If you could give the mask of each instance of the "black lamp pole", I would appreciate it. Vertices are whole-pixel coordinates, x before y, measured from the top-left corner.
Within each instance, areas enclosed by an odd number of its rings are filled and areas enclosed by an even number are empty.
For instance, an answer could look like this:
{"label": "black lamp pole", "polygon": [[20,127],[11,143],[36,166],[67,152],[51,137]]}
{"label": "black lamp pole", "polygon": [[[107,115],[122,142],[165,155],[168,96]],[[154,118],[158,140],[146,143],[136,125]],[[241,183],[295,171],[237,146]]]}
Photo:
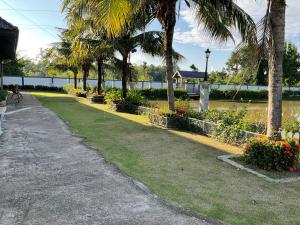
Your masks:
{"label": "black lamp pole", "polygon": [[206,65],[205,74],[204,81],[207,81],[208,79],[208,60],[211,52],[208,48],[205,52],[206,56]]}

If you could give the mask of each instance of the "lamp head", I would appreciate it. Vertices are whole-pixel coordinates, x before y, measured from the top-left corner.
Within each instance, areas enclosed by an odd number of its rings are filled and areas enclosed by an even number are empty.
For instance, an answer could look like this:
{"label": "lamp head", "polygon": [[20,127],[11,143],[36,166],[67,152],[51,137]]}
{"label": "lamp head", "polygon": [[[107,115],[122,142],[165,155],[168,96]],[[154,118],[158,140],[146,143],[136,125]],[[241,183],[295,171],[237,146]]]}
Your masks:
{"label": "lamp head", "polygon": [[205,52],[207,58],[209,58],[211,52],[208,48]]}

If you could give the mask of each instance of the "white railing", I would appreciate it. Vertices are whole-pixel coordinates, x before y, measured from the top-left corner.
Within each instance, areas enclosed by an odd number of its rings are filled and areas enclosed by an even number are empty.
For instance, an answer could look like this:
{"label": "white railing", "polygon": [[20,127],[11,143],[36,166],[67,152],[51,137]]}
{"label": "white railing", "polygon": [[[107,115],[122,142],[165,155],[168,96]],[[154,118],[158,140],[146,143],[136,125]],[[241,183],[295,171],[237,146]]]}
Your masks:
{"label": "white railing", "polygon": [[[57,87],[61,87],[66,84],[73,83],[73,79],[71,78],[42,77],[33,77],[11,76],[4,76],[4,85],[16,84],[21,86],[22,84],[27,85],[32,85],[36,86],[36,85]],[[225,89],[246,90],[268,90],[268,86],[248,85],[221,84],[211,84],[210,87],[212,89]],[[162,82],[142,81],[135,83],[135,87],[144,89],[149,88],[159,89],[160,88],[166,88],[168,83]],[[188,93],[195,94],[199,93],[199,84],[188,84],[178,85],[174,83],[174,88],[186,89]],[[122,86],[121,80],[105,80],[105,86],[114,87],[118,88]],[[87,81],[90,86],[97,86],[97,80],[93,79],[88,79]],[[284,87],[283,90],[300,91],[300,87]],[[83,79],[78,79],[79,84]]]}

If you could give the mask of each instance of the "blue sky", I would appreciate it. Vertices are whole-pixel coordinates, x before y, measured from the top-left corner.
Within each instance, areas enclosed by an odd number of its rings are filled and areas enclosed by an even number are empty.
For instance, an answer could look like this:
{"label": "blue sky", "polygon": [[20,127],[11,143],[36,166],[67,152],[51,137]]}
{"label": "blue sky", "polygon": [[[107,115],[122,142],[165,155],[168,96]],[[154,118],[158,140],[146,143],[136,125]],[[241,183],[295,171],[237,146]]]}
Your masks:
{"label": "blue sky", "polygon": [[[56,27],[65,27],[64,17],[61,13],[61,0],[0,0],[0,16],[20,28],[20,34],[18,50],[21,55],[26,55],[33,58],[38,54],[40,48],[46,48],[49,44],[58,40]],[[181,11],[180,16],[175,29],[174,48],[186,58],[178,65],[183,69],[188,69],[191,64],[195,64],[200,70],[204,70],[205,60],[204,52],[206,48],[210,48],[212,52],[209,64],[209,70],[221,70],[234,47],[233,42],[223,43],[219,43],[211,40],[205,32],[201,29],[201,25],[196,24],[193,13],[190,9],[183,7]],[[287,0],[287,18],[286,39],[292,41],[300,48],[300,23],[298,19],[300,10],[299,0]],[[236,2],[245,10],[257,21],[265,14],[266,0],[237,0]],[[158,65],[163,64],[162,59],[154,58],[138,52],[132,56],[133,62],[140,64],[144,61]],[[160,29],[160,25],[155,21],[148,29]],[[239,42],[238,35],[235,42]]]}

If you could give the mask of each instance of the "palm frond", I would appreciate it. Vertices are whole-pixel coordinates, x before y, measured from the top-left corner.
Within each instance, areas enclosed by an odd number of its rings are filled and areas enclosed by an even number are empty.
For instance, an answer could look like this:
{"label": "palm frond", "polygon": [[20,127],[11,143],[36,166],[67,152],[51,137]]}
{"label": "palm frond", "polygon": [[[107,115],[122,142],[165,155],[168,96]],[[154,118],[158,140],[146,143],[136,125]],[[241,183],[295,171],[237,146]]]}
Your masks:
{"label": "palm frond", "polygon": [[194,10],[198,24],[204,26],[204,30],[214,39],[222,41],[226,41],[230,39],[234,41],[234,37],[232,34],[231,29],[234,28],[238,29],[243,41],[247,41],[251,39],[255,36],[256,31],[256,27],[254,22],[251,17],[232,0],[193,0],[191,6]]}

